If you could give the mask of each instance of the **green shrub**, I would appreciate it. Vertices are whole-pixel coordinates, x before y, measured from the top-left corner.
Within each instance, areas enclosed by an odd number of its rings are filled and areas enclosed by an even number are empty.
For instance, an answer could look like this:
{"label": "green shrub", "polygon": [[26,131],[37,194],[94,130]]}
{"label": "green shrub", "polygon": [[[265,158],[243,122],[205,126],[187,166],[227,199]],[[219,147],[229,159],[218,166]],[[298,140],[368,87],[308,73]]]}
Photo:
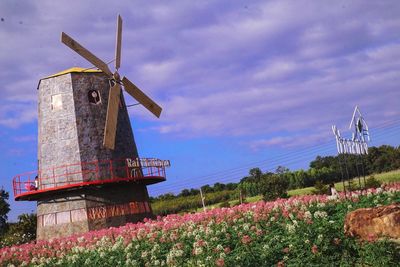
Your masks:
{"label": "green shrub", "polygon": [[37,219],[36,214],[21,214],[18,218],[18,222],[14,223],[10,223],[7,231],[0,239],[0,247],[16,245],[26,243],[32,241],[36,239],[36,235]]}
{"label": "green shrub", "polygon": [[277,198],[284,198],[288,197],[287,191],[289,186],[289,184],[288,180],[284,177],[280,175],[267,175],[269,176],[264,176],[261,182],[260,183],[260,192],[261,192],[263,196],[263,200],[266,201],[274,200]]}
{"label": "green shrub", "polygon": [[227,201],[225,201],[221,203],[217,206],[220,208],[224,208],[225,206],[225,208],[230,207],[230,203]]}
{"label": "green shrub", "polygon": [[318,195],[331,193],[329,191],[329,187],[320,181],[317,181],[314,186],[314,190],[313,188],[312,193]]}
{"label": "green shrub", "polygon": [[371,176],[367,178],[365,186],[367,188],[377,188],[381,186],[381,182],[380,181],[376,179],[374,175],[371,175]]}
{"label": "green shrub", "polygon": [[[179,213],[183,211],[195,210],[203,206],[202,205],[200,194],[198,195],[189,196],[181,197],[176,197],[172,199],[160,200],[155,200],[152,204],[153,213],[157,215],[165,215],[170,214]],[[237,198],[237,192],[233,190],[226,190],[224,191],[208,193],[204,194],[205,200],[205,204],[208,205],[214,204],[216,203],[228,201]]]}

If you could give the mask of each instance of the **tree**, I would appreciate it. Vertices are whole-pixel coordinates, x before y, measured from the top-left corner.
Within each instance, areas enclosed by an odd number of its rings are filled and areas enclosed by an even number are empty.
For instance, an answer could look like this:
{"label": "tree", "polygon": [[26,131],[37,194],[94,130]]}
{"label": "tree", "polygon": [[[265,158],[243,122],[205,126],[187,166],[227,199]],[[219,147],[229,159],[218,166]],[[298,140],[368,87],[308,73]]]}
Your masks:
{"label": "tree", "polygon": [[0,245],[0,247],[16,245],[26,243],[35,240],[36,238],[37,217],[36,214],[23,214],[18,217],[18,223],[10,223],[9,229],[3,236]]}
{"label": "tree", "polygon": [[190,195],[190,191],[187,189],[183,189],[179,195],[180,196],[189,196]]}
{"label": "tree", "polygon": [[249,170],[250,177],[251,177],[256,181],[260,181],[262,174],[262,170],[261,172],[260,168],[256,167],[258,168],[253,168]]}
{"label": "tree", "polygon": [[7,228],[7,219],[8,219],[7,215],[10,210],[9,205],[9,204],[7,201],[9,197],[9,194],[4,189],[0,189],[0,235],[2,235],[5,231]]}
{"label": "tree", "polygon": [[190,190],[190,195],[196,195],[200,194],[200,190],[192,188]]}
{"label": "tree", "polygon": [[217,183],[214,184],[213,188],[214,192],[216,192],[225,190],[226,187],[225,184],[217,182]]}
{"label": "tree", "polygon": [[289,172],[289,169],[286,167],[282,166],[278,166],[276,169],[276,174],[283,174]]}
{"label": "tree", "polygon": [[201,188],[204,194],[205,193],[209,193],[214,191],[212,187],[209,185],[207,184],[201,187]]}
{"label": "tree", "polygon": [[278,175],[270,175],[266,176],[265,174],[262,179],[260,185],[260,191],[263,196],[263,199],[266,201],[274,200],[277,198],[284,198],[288,196],[287,191],[289,186],[289,182],[284,176]]}
{"label": "tree", "polygon": [[313,194],[319,194],[317,195],[324,194],[328,194],[329,192],[328,193],[329,189],[328,186],[324,184],[324,183],[319,180],[315,182],[314,189],[312,191]]}
{"label": "tree", "polygon": [[226,189],[229,190],[235,190],[237,188],[238,184],[234,183],[230,183],[226,184]]}

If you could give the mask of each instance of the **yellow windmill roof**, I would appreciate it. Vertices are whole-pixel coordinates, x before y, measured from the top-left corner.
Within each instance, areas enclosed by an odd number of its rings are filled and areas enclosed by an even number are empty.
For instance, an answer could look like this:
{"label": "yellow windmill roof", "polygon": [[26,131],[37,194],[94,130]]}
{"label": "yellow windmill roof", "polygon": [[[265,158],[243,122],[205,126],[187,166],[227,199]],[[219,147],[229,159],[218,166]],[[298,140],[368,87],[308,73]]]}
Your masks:
{"label": "yellow windmill roof", "polygon": [[83,73],[81,72],[90,73],[100,73],[103,71],[95,69],[90,69],[78,67],[73,67],[71,68],[70,68],[52,75],[48,76],[44,78],[42,78],[42,80],[62,75],[69,73]]}

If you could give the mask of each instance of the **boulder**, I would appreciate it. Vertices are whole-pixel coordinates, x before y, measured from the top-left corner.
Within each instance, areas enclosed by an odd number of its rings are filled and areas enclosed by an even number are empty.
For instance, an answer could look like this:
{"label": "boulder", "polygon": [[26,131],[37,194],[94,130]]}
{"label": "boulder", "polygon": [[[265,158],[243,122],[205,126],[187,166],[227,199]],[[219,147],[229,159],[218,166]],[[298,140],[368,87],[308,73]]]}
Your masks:
{"label": "boulder", "polygon": [[393,204],[389,205],[371,208],[364,208],[353,211],[347,214],[345,219],[344,230],[347,235],[358,237],[364,240],[371,240],[382,237],[387,237],[393,239],[400,239],[400,204]]}

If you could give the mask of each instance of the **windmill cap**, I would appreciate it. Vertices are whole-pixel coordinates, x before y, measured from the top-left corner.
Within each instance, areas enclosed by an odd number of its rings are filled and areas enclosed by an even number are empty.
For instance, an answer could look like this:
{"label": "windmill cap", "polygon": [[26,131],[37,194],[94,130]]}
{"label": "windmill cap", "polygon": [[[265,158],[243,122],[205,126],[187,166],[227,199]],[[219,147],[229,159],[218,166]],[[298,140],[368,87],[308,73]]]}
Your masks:
{"label": "windmill cap", "polygon": [[52,78],[66,74],[71,73],[102,73],[102,71],[100,70],[94,69],[90,69],[78,67],[73,67],[68,69],[67,69],[51,75],[40,79],[37,90],[39,88],[40,82],[42,80]]}

